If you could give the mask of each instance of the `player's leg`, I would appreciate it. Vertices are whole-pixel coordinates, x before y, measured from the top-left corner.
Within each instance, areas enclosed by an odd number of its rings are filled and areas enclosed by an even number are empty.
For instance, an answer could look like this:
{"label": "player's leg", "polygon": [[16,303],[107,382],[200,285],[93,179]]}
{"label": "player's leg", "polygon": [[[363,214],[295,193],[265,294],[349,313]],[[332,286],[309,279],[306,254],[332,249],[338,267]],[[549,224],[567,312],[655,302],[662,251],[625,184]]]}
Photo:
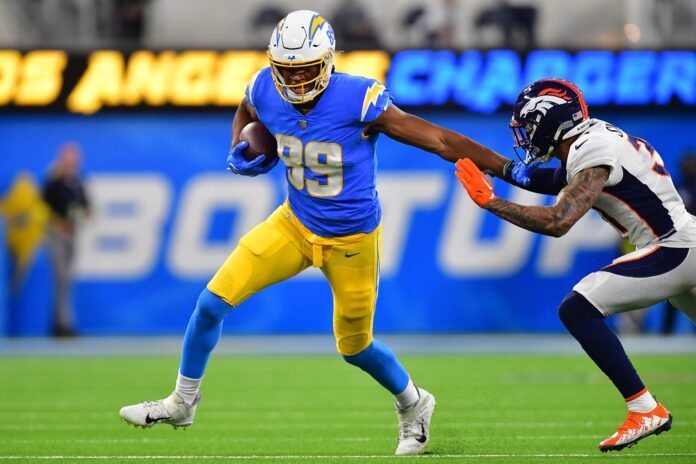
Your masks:
{"label": "player's leg", "polygon": [[430,393],[415,386],[408,373],[390,349],[372,335],[374,312],[378,288],[381,227],[358,242],[340,246],[334,246],[330,257],[322,269],[331,284],[334,297],[334,331],[337,341],[337,349],[347,362],[360,368],[371,376],[386,389],[395,396],[400,423],[399,446],[396,453],[400,455],[416,454],[422,451],[428,443],[430,419],[435,405],[435,399]]}
{"label": "player's leg", "polygon": [[162,400],[127,406],[121,409],[121,417],[133,425],[147,427],[160,423],[168,423],[174,426],[189,426],[193,421],[196,407],[200,399],[199,388],[210,355],[219,340],[224,319],[230,311],[256,292],[272,284],[296,275],[309,265],[309,261],[299,250],[295,242],[298,236],[278,209],[268,220],[260,224],[241,239],[239,244],[200,295],[188,325],[184,339],[181,362],[175,390],[170,396]]}
{"label": "player's leg", "polygon": [[666,409],[655,400],[646,388],[627,356],[618,338],[603,320],[609,315],[648,307],[682,292],[690,279],[696,279],[696,250],[651,247],[639,250],[617,260],[611,265],[584,278],[563,301],[559,308],[559,316],[566,327],[600,369],[609,377],[626,401],[629,411],[629,417],[614,435],[600,444],[601,451],[622,449],[649,435],[667,430],[671,425],[671,417]]}
{"label": "player's leg", "polygon": [[200,379],[203,375],[209,356],[221,334],[223,320],[231,310],[239,305],[251,295],[273,284],[290,278],[308,267],[310,262],[299,250],[297,241],[299,236],[279,209],[266,221],[258,225],[241,239],[239,245],[232,253],[210,282],[199,298],[196,308],[190,319],[184,339],[182,358],[180,366],[180,374],[189,379]]}
{"label": "player's leg", "polygon": [[688,291],[670,298],[669,301],[672,305],[686,314],[695,325],[696,323],[696,286]]}

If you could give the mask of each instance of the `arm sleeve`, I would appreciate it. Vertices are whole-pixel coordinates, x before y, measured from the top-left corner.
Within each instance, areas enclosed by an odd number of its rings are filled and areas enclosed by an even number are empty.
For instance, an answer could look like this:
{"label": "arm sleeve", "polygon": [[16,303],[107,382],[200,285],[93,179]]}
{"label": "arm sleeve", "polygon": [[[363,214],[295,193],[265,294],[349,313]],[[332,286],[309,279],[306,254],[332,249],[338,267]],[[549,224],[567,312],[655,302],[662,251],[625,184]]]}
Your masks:
{"label": "arm sleeve", "polygon": [[526,190],[541,194],[550,195],[557,195],[567,185],[566,178],[566,170],[562,165],[555,168],[540,168],[533,172],[530,178],[530,184],[525,187],[511,180],[510,183]]}
{"label": "arm sleeve", "polygon": [[392,102],[392,98],[388,89],[382,84],[375,80],[370,80],[368,85],[365,89],[361,101],[362,105],[361,107],[360,122],[366,125],[372,122],[379,117],[382,113],[388,109]]}

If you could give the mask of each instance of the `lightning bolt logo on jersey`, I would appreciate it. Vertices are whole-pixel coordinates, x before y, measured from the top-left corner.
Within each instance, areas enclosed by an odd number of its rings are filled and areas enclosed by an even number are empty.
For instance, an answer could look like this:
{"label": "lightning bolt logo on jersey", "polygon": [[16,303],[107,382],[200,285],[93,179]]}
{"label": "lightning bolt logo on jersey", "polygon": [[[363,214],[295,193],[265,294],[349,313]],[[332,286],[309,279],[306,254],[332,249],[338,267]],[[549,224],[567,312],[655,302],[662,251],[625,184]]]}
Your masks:
{"label": "lightning bolt logo on jersey", "polygon": [[270,68],[264,68],[253,77],[246,90],[247,101],[256,111],[260,120],[276,138],[278,145],[278,155],[285,164],[288,183],[288,201],[293,212],[310,231],[323,237],[337,237],[370,232],[376,228],[382,218],[375,177],[377,163],[375,151],[377,136],[364,136],[363,129],[391,105],[391,96],[385,86],[372,79],[333,72],[329,85],[313,109],[305,115],[279,96],[273,81]]}

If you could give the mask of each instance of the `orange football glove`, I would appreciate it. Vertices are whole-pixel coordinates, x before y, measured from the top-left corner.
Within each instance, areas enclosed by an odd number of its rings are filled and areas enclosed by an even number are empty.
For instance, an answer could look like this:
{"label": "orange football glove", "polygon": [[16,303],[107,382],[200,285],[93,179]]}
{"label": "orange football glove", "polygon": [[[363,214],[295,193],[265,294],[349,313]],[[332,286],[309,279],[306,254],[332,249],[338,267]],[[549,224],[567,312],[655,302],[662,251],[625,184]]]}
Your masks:
{"label": "orange football glove", "polygon": [[479,170],[477,166],[468,158],[457,160],[455,174],[472,199],[478,206],[483,207],[495,197],[491,180]]}

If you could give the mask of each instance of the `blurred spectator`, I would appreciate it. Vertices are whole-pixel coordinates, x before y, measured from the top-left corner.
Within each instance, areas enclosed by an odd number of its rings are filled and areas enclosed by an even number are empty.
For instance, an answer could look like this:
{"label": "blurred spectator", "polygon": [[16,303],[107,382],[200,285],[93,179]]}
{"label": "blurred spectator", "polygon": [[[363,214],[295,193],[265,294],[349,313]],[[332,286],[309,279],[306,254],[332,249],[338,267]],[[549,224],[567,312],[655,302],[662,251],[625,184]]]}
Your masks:
{"label": "blurred spectator", "polygon": [[53,330],[55,336],[75,336],[75,321],[71,303],[72,267],[76,234],[81,219],[89,213],[89,202],[80,176],[81,148],[75,143],[65,143],[60,149],[57,157],[50,169],[49,176],[43,190],[43,198],[50,208],[52,213],[48,231],[48,240],[55,277],[54,291]]}
{"label": "blurred spectator", "polygon": [[693,0],[655,0],[653,4],[654,18],[654,23],[657,30],[661,37],[668,43],[672,43],[680,37],[693,37],[696,24],[696,2]]}
{"label": "blurred spectator", "polygon": [[274,28],[288,12],[278,6],[269,4],[264,4],[251,16],[251,20],[248,24],[247,36],[248,44],[256,44],[261,47],[267,47],[269,38]]}
{"label": "blurred spectator", "polygon": [[77,0],[57,0],[49,1],[43,0],[40,5],[40,30],[45,43],[56,43],[64,45],[79,44],[85,45],[95,40],[98,36],[98,4],[94,2],[88,2]]}
{"label": "blurred spectator", "polygon": [[[681,181],[678,187],[678,190],[685,204],[687,211],[693,215],[696,215],[696,152],[687,152],[681,159],[679,167]],[[662,326],[662,334],[667,335],[673,332],[676,319],[677,309],[667,301]]]}
{"label": "blurred spectator", "polygon": [[110,44],[117,47],[137,44],[142,37],[146,6],[151,0],[3,0],[6,4],[5,9],[0,11],[14,16],[14,21],[24,40],[36,41],[40,44],[49,44],[55,47],[95,47]]}
{"label": "blurred spectator", "polygon": [[482,11],[477,18],[475,24],[478,28],[482,28],[490,26],[497,28],[502,37],[502,42],[501,46],[507,48],[522,50],[530,49],[535,47],[536,42],[535,38],[536,30],[537,8],[533,6],[519,5],[509,5],[506,0],[501,0],[498,5]]}
{"label": "blurred spectator", "polygon": [[416,6],[405,13],[401,23],[407,34],[407,42],[404,46],[434,48],[454,48],[454,38],[457,4],[457,0],[441,0],[439,4],[434,4],[428,3]]}
{"label": "blurred spectator", "polygon": [[254,29],[262,29],[263,31],[272,30],[285,15],[283,10],[274,6],[265,6],[256,13],[253,22]]}
{"label": "blurred spectator", "polygon": [[116,38],[138,43],[142,39],[143,31],[144,13],[149,0],[113,0],[114,36]]}
{"label": "blurred spectator", "polygon": [[402,30],[404,31],[404,40],[403,47],[415,47],[420,45],[422,41],[418,29],[418,25],[422,23],[422,18],[425,13],[425,8],[421,6],[416,6],[406,11],[400,22]]}
{"label": "blurred spectator", "polygon": [[376,49],[380,48],[379,40],[371,23],[369,18],[359,3],[353,0],[343,0],[334,12],[332,23],[336,37],[337,42],[340,48],[349,49]]}

